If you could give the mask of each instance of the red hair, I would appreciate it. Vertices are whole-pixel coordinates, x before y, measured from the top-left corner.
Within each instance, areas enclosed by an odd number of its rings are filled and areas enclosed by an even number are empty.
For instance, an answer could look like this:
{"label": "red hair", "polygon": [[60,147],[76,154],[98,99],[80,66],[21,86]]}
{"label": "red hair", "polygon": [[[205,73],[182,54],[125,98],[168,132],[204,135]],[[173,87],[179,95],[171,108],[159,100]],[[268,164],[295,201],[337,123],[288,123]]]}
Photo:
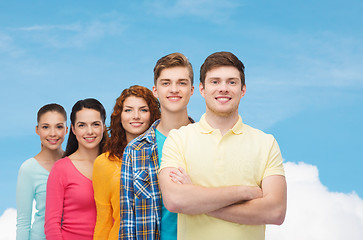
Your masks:
{"label": "red hair", "polygon": [[148,128],[152,125],[153,122],[160,118],[161,113],[160,112],[159,101],[154,96],[152,92],[148,88],[141,86],[135,85],[123,90],[121,94],[116,100],[113,112],[111,115],[110,126],[108,129],[110,136],[107,140],[104,148],[104,152],[109,152],[109,159],[112,160],[122,160],[123,151],[127,144],[126,136],[126,132],[121,123],[121,114],[123,110],[123,106],[124,102],[128,97],[133,96],[143,98],[146,102],[149,108],[150,114],[150,122]]}

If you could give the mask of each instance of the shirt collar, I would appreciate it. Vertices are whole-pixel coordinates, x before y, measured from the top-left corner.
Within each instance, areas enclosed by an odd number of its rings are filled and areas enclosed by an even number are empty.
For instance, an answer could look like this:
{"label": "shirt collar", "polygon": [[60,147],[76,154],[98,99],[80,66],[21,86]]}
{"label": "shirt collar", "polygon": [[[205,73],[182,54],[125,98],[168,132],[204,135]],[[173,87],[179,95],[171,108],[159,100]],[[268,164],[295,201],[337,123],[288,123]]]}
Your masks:
{"label": "shirt collar", "polygon": [[[199,122],[199,125],[201,129],[201,133],[205,133],[207,134],[213,132],[215,129],[210,126],[207,122],[205,116],[205,114],[203,114]],[[234,134],[242,134],[244,129],[244,124],[243,124],[241,116],[238,116],[238,120],[231,130]]]}

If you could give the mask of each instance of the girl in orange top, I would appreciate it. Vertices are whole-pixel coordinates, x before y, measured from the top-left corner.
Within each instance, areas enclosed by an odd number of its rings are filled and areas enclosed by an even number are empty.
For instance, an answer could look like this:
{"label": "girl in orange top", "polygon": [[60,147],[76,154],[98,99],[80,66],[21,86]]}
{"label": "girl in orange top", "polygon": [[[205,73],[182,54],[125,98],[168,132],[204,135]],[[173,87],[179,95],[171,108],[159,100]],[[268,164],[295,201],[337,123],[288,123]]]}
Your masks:
{"label": "girl in orange top", "polygon": [[110,137],[106,142],[104,149],[104,153],[97,157],[94,164],[92,181],[93,180],[94,195],[97,211],[97,219],[93,239],[97,240],[108,239],[118,239],[120,220],[120,182],[121,162],[124,149],[129,142],[147,130],[155,120],[160,119],[160,114],[159,103],[150,90],[144,87],[135,85],[123,91],[116,101],[113,112],[111,116],[111,121],[109,129]]}

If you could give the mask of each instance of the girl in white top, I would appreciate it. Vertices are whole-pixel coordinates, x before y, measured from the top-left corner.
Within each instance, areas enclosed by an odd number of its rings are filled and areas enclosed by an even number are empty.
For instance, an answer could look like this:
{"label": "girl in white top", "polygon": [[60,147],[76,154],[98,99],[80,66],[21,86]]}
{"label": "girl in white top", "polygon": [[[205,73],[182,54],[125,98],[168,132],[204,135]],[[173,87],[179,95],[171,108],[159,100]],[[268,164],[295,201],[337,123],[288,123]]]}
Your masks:
{"label": "girl in white top", "polygon": [[[46,186],[49,173],[55,161],[61,158],[63,154],[62,145],[66,134],[68,130],[66,124],[66,113],[62,105],[54,104],[48,104],[39,109],[37,116],[37,125],[35,129],[40,138],[41,144],[41,151],[35,156],[25,161],[21,166],[19,170],[16,194],[17,216],[17,221],[16,240],[22,240],[34,239],[38,240],[45,239],[44,228],[44,221],[46,194]],[[35,208],[37,211],[33,214],[33,202],[35,199]],[[31,222],[34,214],[34,220],[33,225]]]}

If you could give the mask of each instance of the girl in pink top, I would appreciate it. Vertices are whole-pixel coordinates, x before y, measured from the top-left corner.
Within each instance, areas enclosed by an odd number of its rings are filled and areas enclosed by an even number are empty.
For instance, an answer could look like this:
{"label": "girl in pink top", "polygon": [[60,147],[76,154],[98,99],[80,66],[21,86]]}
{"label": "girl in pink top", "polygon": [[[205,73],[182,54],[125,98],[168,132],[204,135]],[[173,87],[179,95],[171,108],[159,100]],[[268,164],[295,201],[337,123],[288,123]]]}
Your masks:
{"label": "girl in pink top", "polygon": [[71,116],[71,128],[64,158],[57,161],[50,172],[47,184],[47,189],[45,219],[45,223],[44,227],[47,240],[91,240],[93,236],[94,228],[96,220],[96,208],[93,195],[92,180],[91,181],[94,160],[102,151],[103,146],[106,139],[105,122],[106,115],[105,110],[101,103],[95,99],[87,99],[79,101],[73,106]]}

